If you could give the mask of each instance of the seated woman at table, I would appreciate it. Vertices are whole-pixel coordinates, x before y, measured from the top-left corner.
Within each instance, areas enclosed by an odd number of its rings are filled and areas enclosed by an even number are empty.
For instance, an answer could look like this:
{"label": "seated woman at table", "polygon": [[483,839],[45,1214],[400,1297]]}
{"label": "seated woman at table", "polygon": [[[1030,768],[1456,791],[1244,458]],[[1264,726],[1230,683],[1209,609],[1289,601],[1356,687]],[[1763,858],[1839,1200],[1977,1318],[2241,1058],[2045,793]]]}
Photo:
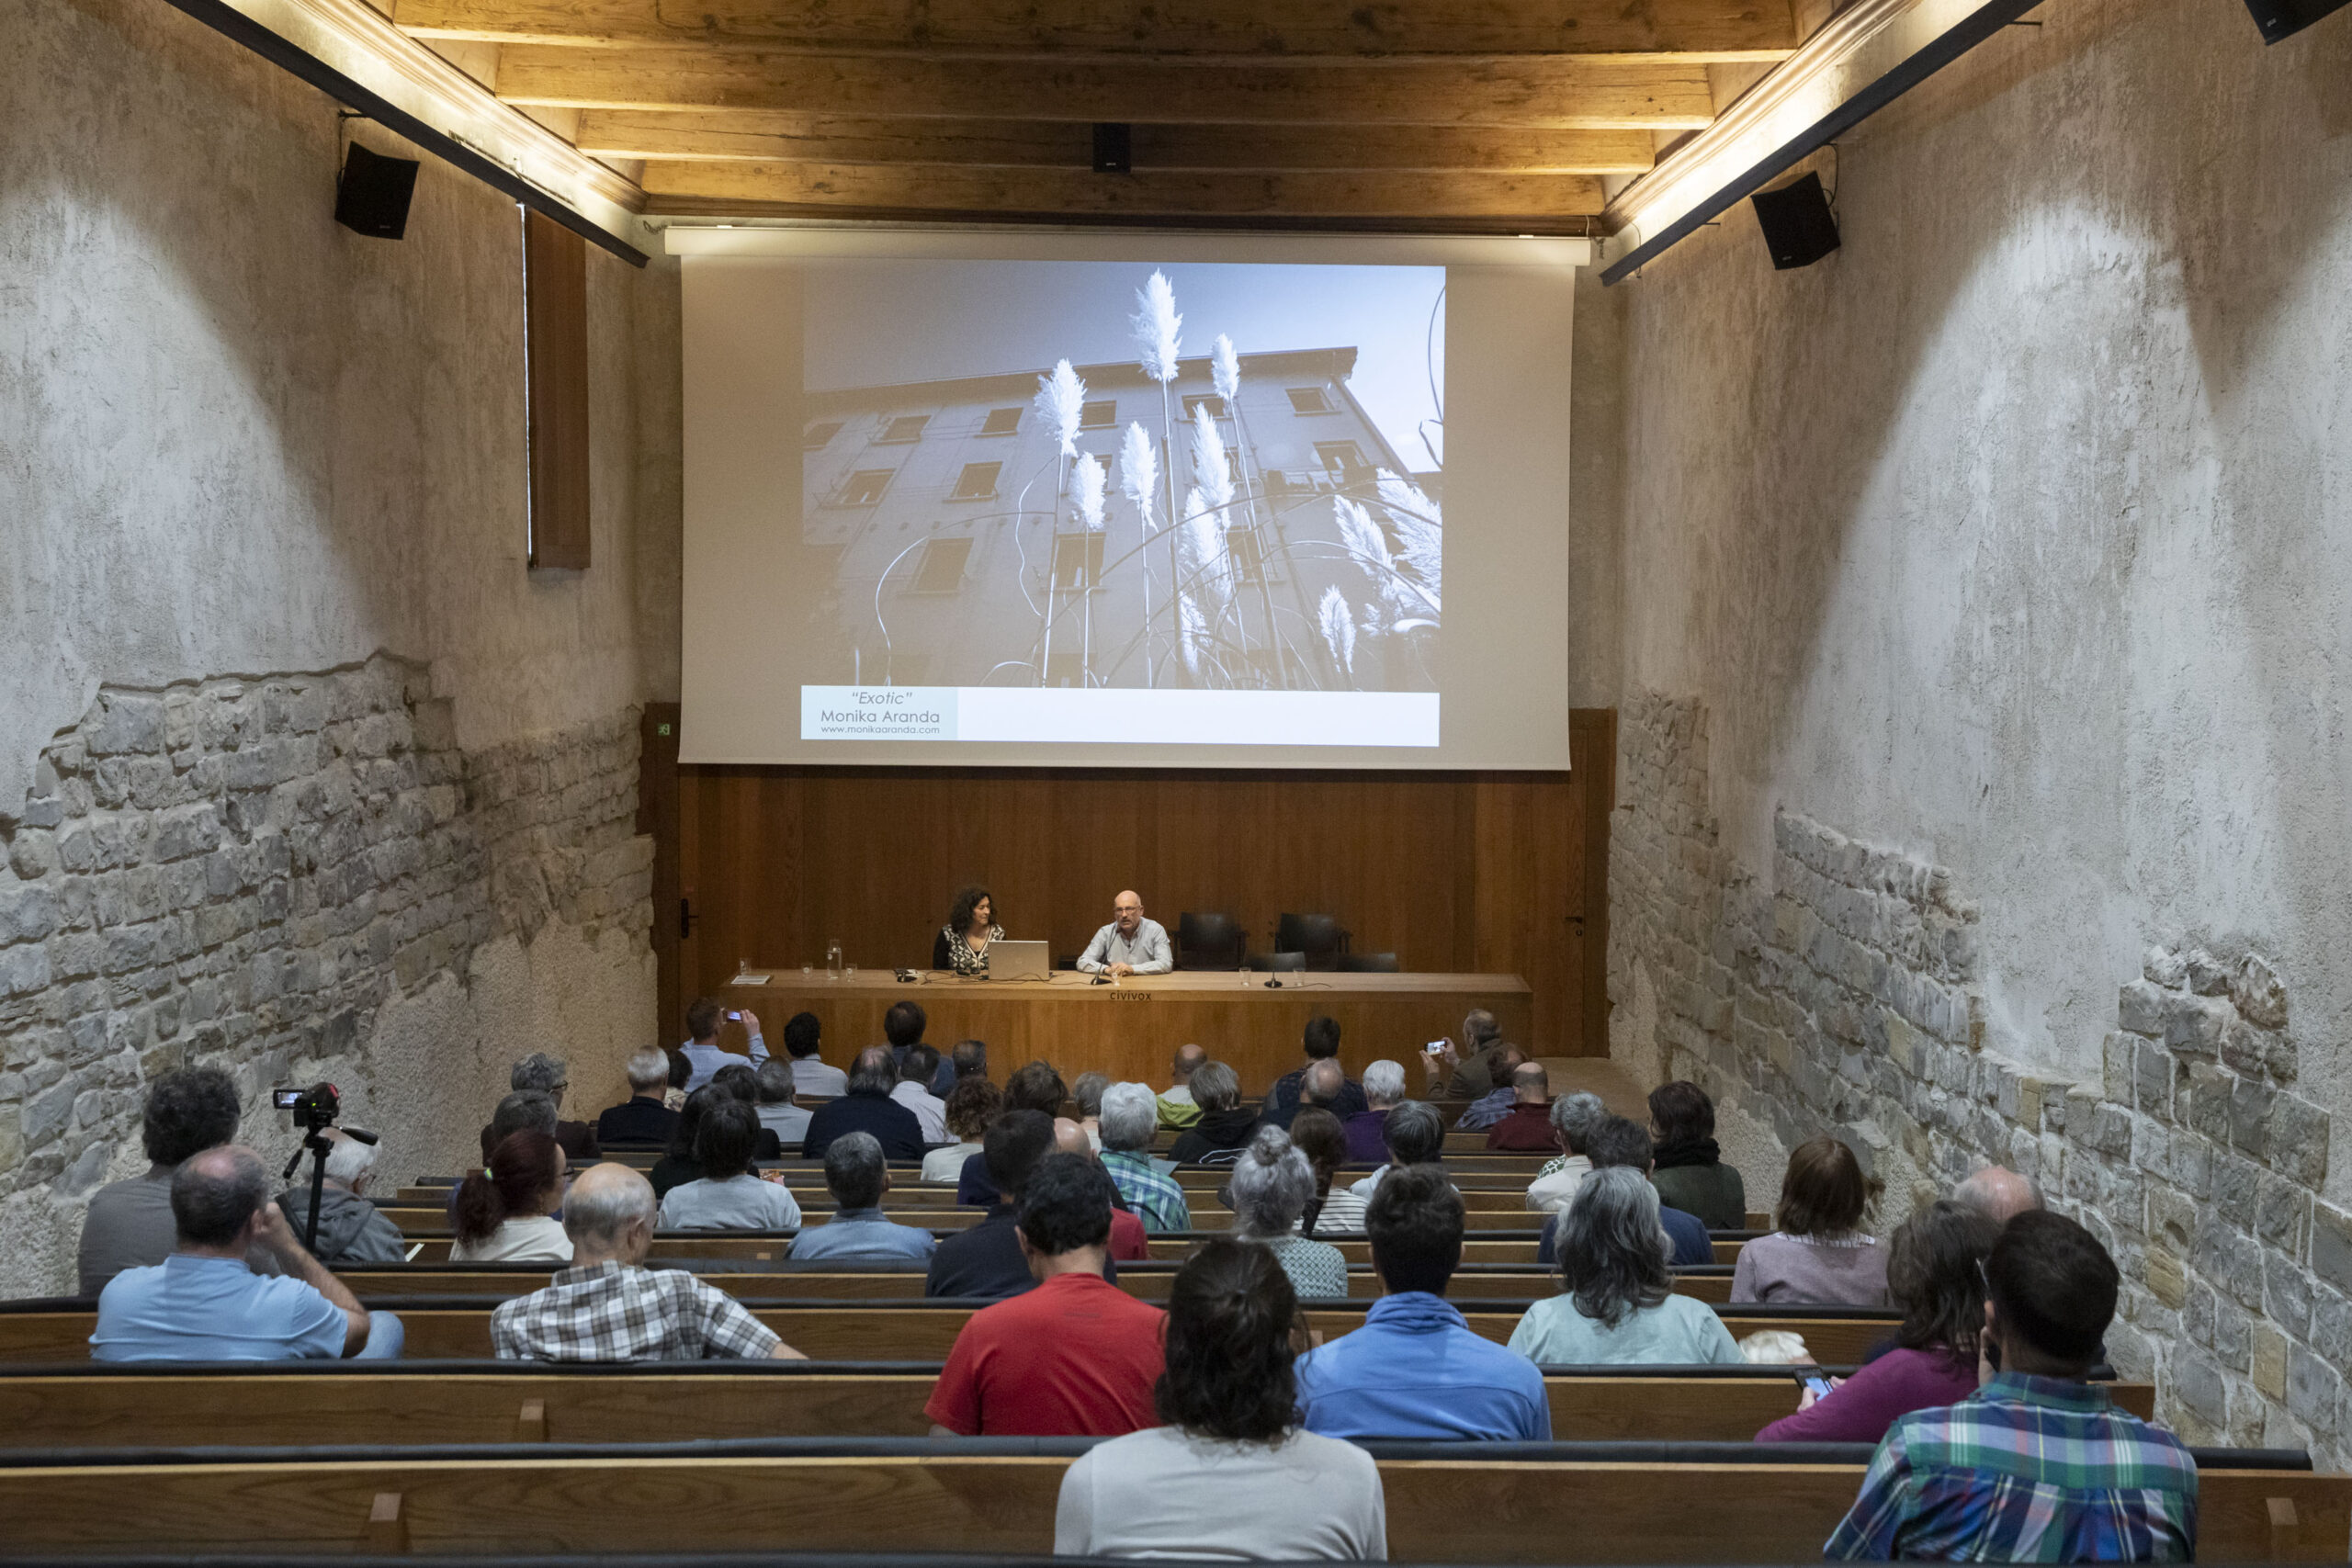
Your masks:
{"label": "seated woman at table", "polygon": [[987,973],[989,944],[1005,937],[1002,928],[994,923],[991,898],[986,888],[972,885],[957,892],[946,924],[934,937],[932,967],[936,970],[951,970],[963,976]]}

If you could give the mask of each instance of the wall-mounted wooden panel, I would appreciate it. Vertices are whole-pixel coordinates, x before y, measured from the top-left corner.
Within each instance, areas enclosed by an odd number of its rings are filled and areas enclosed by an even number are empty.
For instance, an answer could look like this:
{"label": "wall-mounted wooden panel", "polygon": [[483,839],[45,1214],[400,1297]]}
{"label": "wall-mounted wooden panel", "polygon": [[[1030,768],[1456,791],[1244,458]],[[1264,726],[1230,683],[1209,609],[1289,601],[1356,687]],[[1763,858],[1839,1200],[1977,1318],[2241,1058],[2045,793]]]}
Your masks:
{"label": "wall-mounted wooden panel", "polygon": [[584,570],[590,565],[589,408],[584,240],[535,210],[524,213],[529,485],[529,563],[532,567]]}
{"label": "wall-mounted wooden panel", "polygon": [[1407,971],[1519,973],[1535,991],[1533,1045],[1547,1055],[1605,1055],[1605,869],[1614,715],[1596,710],[1575,715],[1571,773],[1249,773],[1224,771],[1001,770],[690,767],[680,770],[679,865],[693,923],[677,949],[678,997],[718,988],[742,961],[789,967],[818,962],[834,937],[861,967],[924,966],[956,887],[969,880],[989,886],[1007,931],[1073,955],[1108,917],[1114,894],[1132,886],[1172,933],[1182,910],[1223,910],[1240,917],[1261,950],[1283,911],[1336,913],[1360,952],[1395,952]]}

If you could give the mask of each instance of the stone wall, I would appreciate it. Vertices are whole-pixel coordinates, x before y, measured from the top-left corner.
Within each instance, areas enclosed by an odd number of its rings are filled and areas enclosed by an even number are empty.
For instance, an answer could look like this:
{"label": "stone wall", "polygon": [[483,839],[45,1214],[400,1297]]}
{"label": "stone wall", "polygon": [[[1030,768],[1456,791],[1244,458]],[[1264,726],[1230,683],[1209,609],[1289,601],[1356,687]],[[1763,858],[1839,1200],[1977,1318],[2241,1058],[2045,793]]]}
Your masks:
{"label": "stone wall", "polygon": [[2329,1167],[2329,1117],[2299,1086],[2301,1049],[2281,976],[2259,953],[2188,942],[2155,948],[2118,993],[2114,1027],[2098,1044],[2102,1071],[2079,1082],[2037,1071],[1987,1022],[1978,937],[1981,917],[1945,867],[1779,812],[1768,881],[1724,854],[1707,801],[1706,716],[1698,705],[1641,693],[1621,712],[1621,802],[1611,836],[1611,995],[1647,1000],[1623,1010],[1611,1048],[1648,1077],[1690,1077],[1718,1099],[1728,1157],[1744,1170],[1753,1207],[1770,1207],[1787,1149],[1823,1131],[1847,1140],[1883,1189],[1875,1222],[1882,1234],[1982,1164],[2003,1163],[2038,1179],[2054,1206],[2081,1219],[2111,1248],[2126,1280],[2109,1352],[2120,1371],[2158,1382],[2160,1416],[2193,1440],[2310,1447],[2325,1465],[2352,1461],[2352,1405],[2340,1371],[2352,1355],[2352,1215],[2323,1200]]}
{"label": "stone wall", "polygon": [[346,1094],[347,1120],[382,1133],[386,1175],[396,1180],[465,1164],[512,1056],[531,1046],[599,1045],[605,1058],[576,1068],[583,1096],[603,1089],[642,1018],[623,1009],[623,1032],[575,1042],[444,1022],[419,1034],[391,1021],[436,989],[471,986],[478,956],[500,942],[528,948],[552,922],[606,958],[617,981],[643,982],[652,841],[634,834],[638,733],[632,714],[470,752],[457,744],[450,708],[420,666],[381,656],[335,671],[103,691],[89,713],[41,751],[31,793],[0,819],[0,1290],[14,1295],[68,1290],[81,1204],[98,1183],[141,1168],[138,1131],[144,1084],[171,1066],[209,1062],[231,1068],[248,1104],[247,1133],[274,1161],[291,1151],[283,1120],[264,1110],[269,1089],[333,1079]]}

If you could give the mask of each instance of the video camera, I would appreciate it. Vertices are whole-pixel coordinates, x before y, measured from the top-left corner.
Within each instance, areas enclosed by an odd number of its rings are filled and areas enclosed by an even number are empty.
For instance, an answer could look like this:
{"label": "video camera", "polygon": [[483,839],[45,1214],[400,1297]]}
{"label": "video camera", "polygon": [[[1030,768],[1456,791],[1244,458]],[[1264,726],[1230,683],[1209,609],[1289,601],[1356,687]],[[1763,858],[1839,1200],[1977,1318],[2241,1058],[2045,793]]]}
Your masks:
{"label": "video camera", "polygon": [[314,1134],[334,1125],[339,1114],[339,1093],[334,1084],[322,1082],[308,1089],[277,1089],[273,1091],[273,1104],[276,1109],[290,1111],[297,1130]]}

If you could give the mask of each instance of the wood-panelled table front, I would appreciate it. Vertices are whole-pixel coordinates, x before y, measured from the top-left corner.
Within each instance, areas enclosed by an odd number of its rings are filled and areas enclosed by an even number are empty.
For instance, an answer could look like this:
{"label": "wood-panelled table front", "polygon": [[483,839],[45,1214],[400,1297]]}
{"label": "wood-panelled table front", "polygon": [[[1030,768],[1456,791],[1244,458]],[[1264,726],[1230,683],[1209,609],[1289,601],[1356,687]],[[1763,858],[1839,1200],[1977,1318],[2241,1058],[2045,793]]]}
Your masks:
{"label": "wood-panelled table front", "polygon": [[[770,1049],[780,1052],[785,1021],[803,1010],[820,1018],[826,1061],[844,1066],[858,1049],[883,1042],[882,1015],[898,1000],[915,1000],[928,1014],[926,1038],[944,1051],[964,1038],[986,1040],[997,1079],[1031,1058],[1050,1060],[1069,1079],[1090,1070],[1162,1088],[1176,1048],[1196,1043],[1239,1073],[1245,1094],[1259,1094],[1303,1061],[1302,1032],[1310,1017],[1328,1014],[1342,1026],[1341,1061],[1351,1078],[1379,1057],[1407,1062],[1408,1089],[1419,1092],[1421,1074],[1407,1061],[1430,1040],[1457,1037],[1464,1016],[1479,1007],[1494,1013],[1508,1040],[1526,1041],[1532,1022],[1532,992],[1518,975],[1414,973],[1285,975],[1281,989],[1267,989],[1260,974],[1246,987],[1235,972],[1182,971],[1096,986],[1085,975],[1058,971],[1046,982],[989,981],[931,973],[922,984],[900,984],[887,971],[838,982],[777,968],[764,985],[730,985],[722,992],[729,1008],[756,1012]],[[739,1025],[721,1031],[721,1045],[742,1050]]]}

